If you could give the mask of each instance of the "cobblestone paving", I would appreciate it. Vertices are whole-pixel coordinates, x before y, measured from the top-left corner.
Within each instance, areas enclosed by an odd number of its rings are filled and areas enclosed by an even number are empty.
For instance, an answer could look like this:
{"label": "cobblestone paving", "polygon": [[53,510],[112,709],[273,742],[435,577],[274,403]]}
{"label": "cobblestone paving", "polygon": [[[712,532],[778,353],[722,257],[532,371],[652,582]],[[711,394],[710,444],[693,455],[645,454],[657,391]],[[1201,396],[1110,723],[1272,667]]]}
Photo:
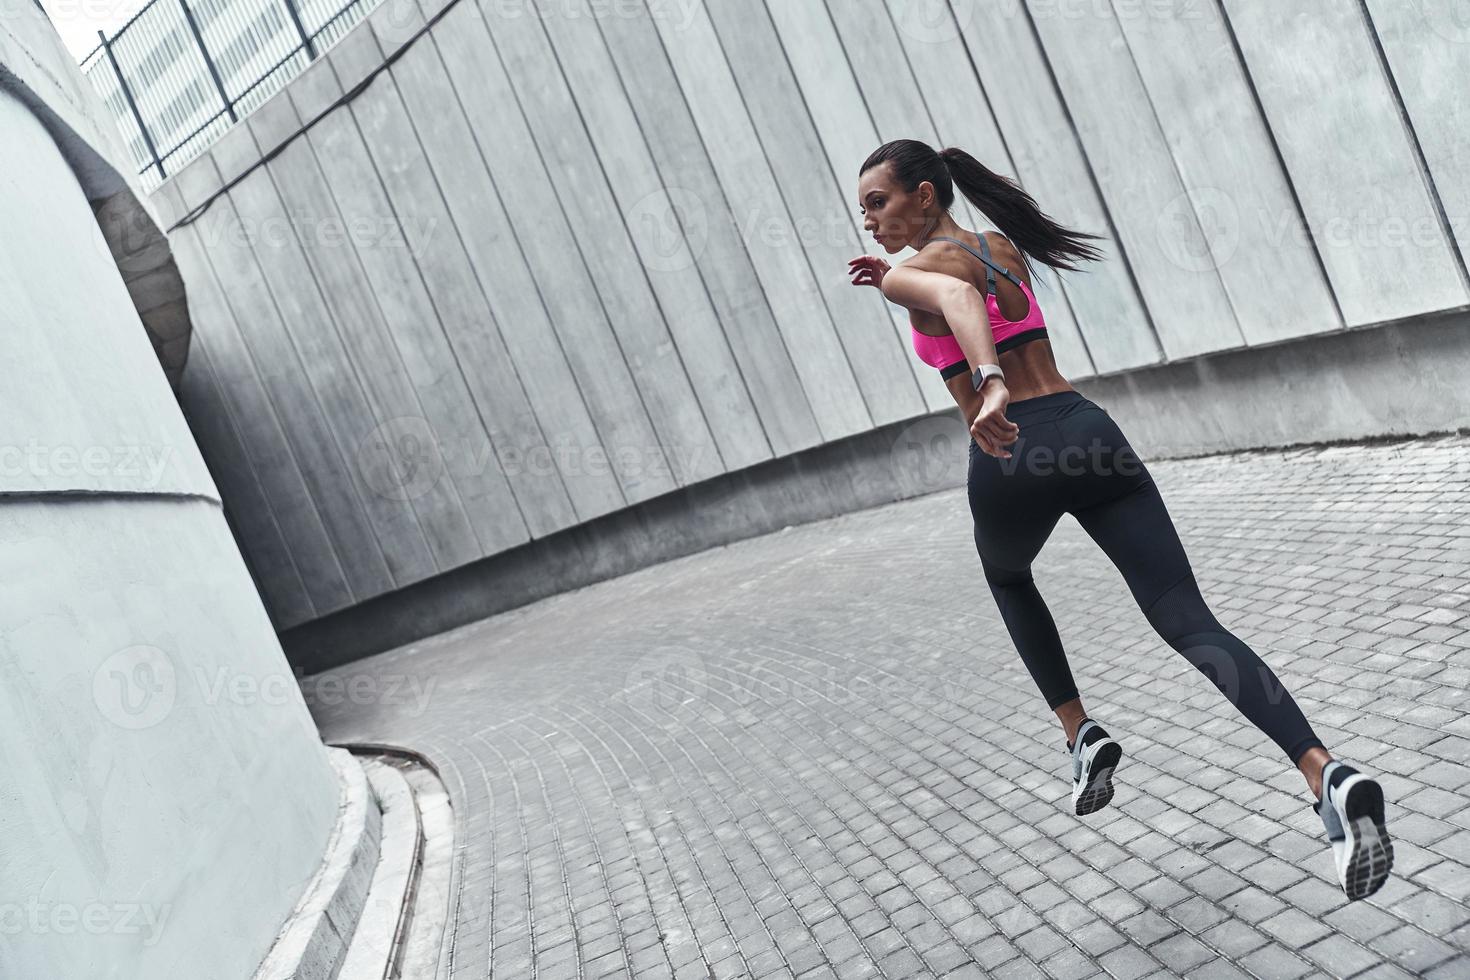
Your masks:
{"label": "cobblestone paving", "polygon": [[575,591],[331,672],[346,688],[303,682],[327,742],[376,741],[419,749],[443,772],[458,826],[452,978],[1083,977],[1470,977],[1470,719],[1470,438],[1456,438],[1150,462],[1213,612],[1277,670],[1332,753],[1379,776],[1397,853],[1394,875],[1370,900],[1348,903],[1337,886],[1325,837],[1300,774],[1213,686],[1151,631],[1113,565],[1068,516],[1034,565],[1089,709],[1125,747],[1113,804],[1084,818],[1070,813],[1069,759],[1062,734],[1010,644],[978,566],[964,491],[950,490],[733,544]]}

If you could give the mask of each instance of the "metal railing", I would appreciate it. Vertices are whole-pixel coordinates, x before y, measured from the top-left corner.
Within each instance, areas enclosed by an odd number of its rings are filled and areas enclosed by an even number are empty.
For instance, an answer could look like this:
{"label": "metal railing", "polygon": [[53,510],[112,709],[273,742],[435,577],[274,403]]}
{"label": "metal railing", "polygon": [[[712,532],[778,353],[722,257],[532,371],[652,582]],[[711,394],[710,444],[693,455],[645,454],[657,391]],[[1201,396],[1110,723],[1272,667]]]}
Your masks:
{"label": "metal railing", "polygon": [[195,0],[151,0],[110,38],[99,30],[100,44],[81,61],[81,69],[114,115],[146,189],[152,189],[189,161],[237,121],[258,107],[354,26],[379,0]]}

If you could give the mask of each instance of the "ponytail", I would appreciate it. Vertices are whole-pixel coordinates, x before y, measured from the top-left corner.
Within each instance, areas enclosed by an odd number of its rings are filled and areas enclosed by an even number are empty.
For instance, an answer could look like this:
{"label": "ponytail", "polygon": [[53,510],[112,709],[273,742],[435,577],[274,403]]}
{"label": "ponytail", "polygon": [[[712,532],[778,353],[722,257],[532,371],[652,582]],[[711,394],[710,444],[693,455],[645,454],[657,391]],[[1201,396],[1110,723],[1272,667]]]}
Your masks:
{"label": "ponytail", "polygon": [[884,162],[891,162],[896,181],[911,193],[926,179],[937,189],[939,205],[947,211],[954,203],[956,187],[1022,252],[1053,268],[1077,271],[1076,260],[1097,261],[1103,257],[1087,240],[1101,240],[1103,236],[1067,229],[1042,212],[1031,196],[1011,179],[992,172],[967,152],[951,146],[937,153],[928,144],[915,140],[899,139],[880,146],[861,167],[860,174]]}
{"label": "ponytail", "polygon": [[1021,251],[1054,268],[1078,271],[1074,260],[1097,261],[1103,256],[1086,240],[1100,240],[1101,236],[1071,230],[1062,226],[1042,211],[1032,197],[1013,180],[993,172],[964,150],[952,147],[939,152],[955,185],[972,204],[986,215]]}

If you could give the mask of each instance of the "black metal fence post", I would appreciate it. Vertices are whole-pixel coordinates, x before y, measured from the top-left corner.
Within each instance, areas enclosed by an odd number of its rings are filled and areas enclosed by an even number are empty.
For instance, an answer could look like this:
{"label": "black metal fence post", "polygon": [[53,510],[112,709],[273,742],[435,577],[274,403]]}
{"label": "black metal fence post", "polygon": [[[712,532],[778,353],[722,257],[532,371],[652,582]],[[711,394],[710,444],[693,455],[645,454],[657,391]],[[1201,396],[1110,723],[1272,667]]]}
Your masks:
{"label": "black metal fence post", "polygon": [[110,43],[103,30],[98,29],[98,35],[105,53],[118,80],[120,87],[159,175],[161,180],[167,176],[154,144],[148,127],[145,123],[136,104],[127,81],[112,51]]}
{"label": "black metal fence post", "polygon": [[281,0],[287,10],[310,60],[315,60],[317,54],[313,41],[304,29],[294,0]]}
{"label": "black metal fence post", "polygon": [[238,121],[232,102],[229,98],[223,85],[215,64],[206,47],[194,16],[186,0],[178,0],[181,8],[201,54],[209,70],[213,82],[232,123]]}

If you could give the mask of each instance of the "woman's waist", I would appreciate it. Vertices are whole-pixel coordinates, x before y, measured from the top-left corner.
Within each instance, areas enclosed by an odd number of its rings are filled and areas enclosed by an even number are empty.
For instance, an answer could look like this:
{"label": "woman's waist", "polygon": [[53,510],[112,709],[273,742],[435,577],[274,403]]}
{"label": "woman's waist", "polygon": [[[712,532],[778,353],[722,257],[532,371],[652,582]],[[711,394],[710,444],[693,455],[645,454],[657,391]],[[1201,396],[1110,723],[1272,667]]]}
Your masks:
{"label": "woman's waist", "polygon": [[1101,408],[1074,388],[1066,388],[1012,400],[1006,405],[1005,414],[1008,419],[1022,426],[1042,421],[1053,421],[1086,408]]}

